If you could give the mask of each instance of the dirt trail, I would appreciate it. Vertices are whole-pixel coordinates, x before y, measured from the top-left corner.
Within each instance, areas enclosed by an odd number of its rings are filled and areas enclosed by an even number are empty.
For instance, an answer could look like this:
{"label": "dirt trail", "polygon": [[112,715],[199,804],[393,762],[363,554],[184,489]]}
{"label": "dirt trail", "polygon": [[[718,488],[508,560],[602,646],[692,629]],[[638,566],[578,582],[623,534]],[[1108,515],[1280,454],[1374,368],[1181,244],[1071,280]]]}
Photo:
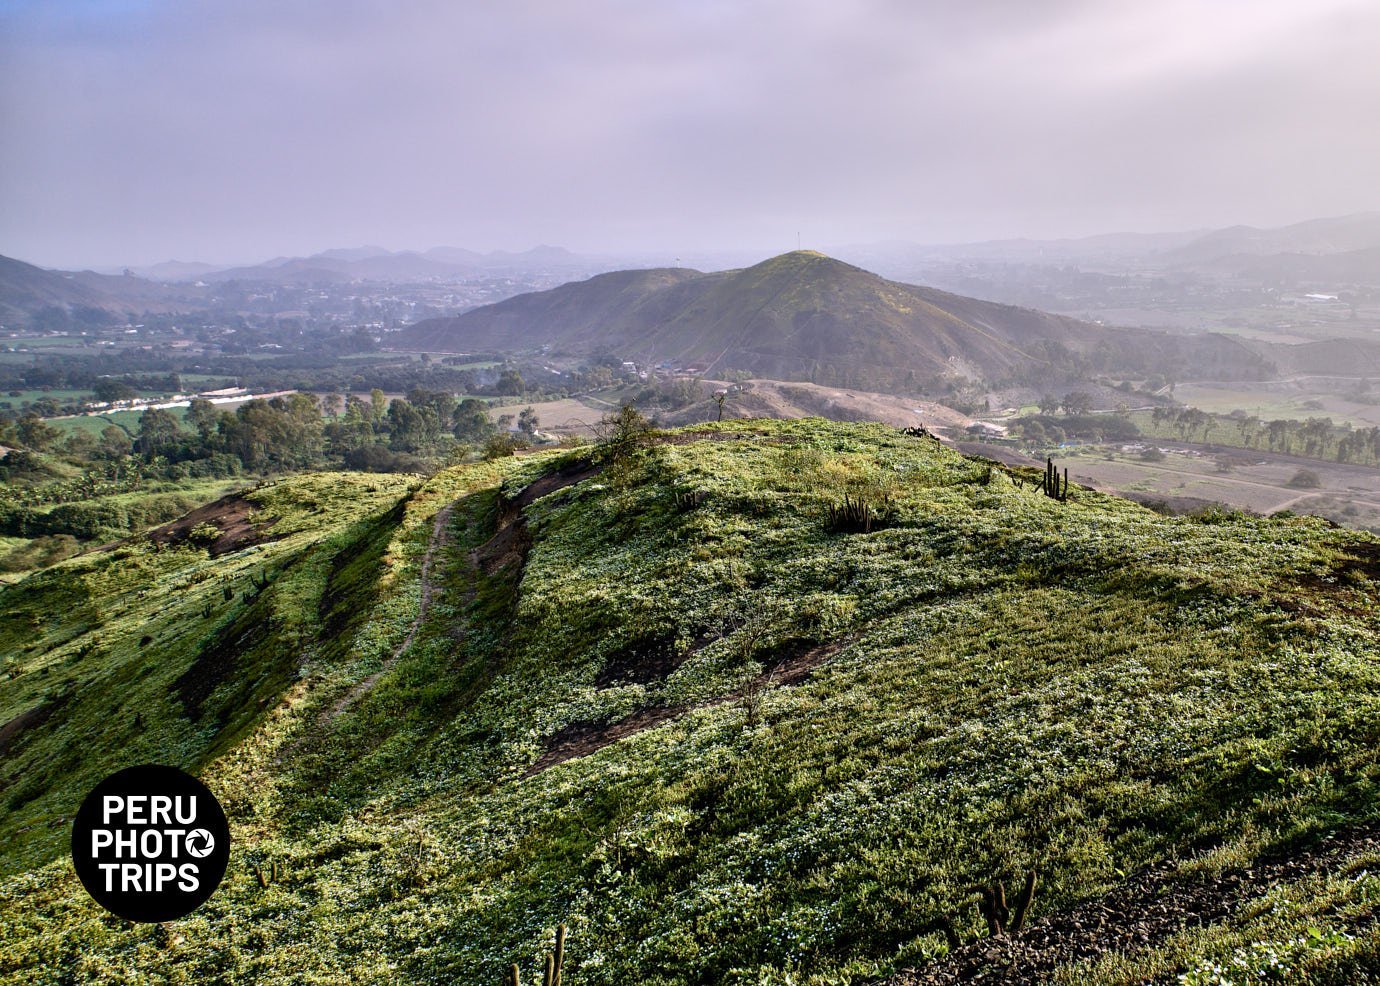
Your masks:
{"label": "dirt trail", "polygon": [[1296,852],[1263,859],[1248,868],[1198,880],[1177,875],[1174,860],[1156,864],[1103,895],[1035,921],[1017,936],[982,938],[962,944],[942,960],[885,979],[883,986],[938,986],[957,983],[1035,983],[1043,981],[1060,965],[1110,954],[1131,955],[1163,944],[1177,933],[1230,920],[1240,907],[1280,884],[1323,873],[1347,871],[1349,860],[1380,853],[1380,822],[1336,833]]}
{"label": "dirt trail", "polygon": [[421,593],[418,611],[405,638],[394,650],[378,670],[357,684],[331,707],[324,721],[335,719],[355,702],[371,691],[381,676],[393,667],[399,658],[411,645],[430,608],[436,592],[436,579],[433,574],[438,552],[444,551],[450,544],[449,523],[455,507],[453,503],[438,510],[421,568]]}

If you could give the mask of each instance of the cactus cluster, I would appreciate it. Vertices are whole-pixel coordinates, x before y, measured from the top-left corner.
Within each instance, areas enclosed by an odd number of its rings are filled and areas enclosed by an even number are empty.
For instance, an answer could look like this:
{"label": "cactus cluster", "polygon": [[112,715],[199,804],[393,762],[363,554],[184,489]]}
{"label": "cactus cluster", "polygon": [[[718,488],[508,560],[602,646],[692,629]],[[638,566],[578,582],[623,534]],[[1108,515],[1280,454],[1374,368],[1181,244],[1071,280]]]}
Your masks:
{"label": "cactus cluster", "polygon": [[[566,931],[566,925],[562,923],[557,927],[554,952],[546,953],[544,962],[542,986],[560,986],[562,980]],[[515,962],[510,967],[503,986],[522,986],[521,970]]]}
{"label": "cactus cluster", "polygon": [[1061,501],[1067,501],[1069,484],[1067,467],[1064,471],[1061,485],[1058,469],[1054,465],[1051,458],[1047,458],[1045,473],[1040,486],[1042,492],[1049,497]]}
{"label": "cactus cluster", "polygon": [[1004,886],[1001,880],[995,879],[991,885],[978,888],[981,899],[979,905],[980,914],[986,920],[990,937],[999,937],[1005,933],[1017,934],[1022,930],[1033,903],[1038,880],[1035,870],[1029,870],[1026,875],[1023,887],[1014,902],[1014,908],[1008,906]]}
{"label": "cactus cluster", "polygon": [[882,512],[873,510],[869,503],[861,497],[855,498],[846,493],[842,505],[832,504],[828,505],[828,526],[833,531],[847,533],[869,533],[876,527],[880,526],[885,516]]}
{"label": "cactus cluster", "polygon": [[277,861],[272,861],[266,866],[255,863],[252,868],[260,887],[266,889],[270,883],[279,881],[286,872]]}
{"label": "cactus cluster", "polygon": [[696,489],[675,488],[672,493],[674,503],[678,512],[689,512],[701,506],[707,499],[707,491]]}

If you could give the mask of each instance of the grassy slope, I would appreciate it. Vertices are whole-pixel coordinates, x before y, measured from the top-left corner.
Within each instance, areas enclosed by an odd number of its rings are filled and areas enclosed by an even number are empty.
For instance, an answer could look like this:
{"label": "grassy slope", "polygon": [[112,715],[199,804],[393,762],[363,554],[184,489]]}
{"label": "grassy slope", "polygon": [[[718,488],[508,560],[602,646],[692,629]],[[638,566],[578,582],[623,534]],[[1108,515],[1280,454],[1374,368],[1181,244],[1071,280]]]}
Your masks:
{"label": "grassy slope", "polygon": [[[6,847],[0,902],[0,973],[43,983],[74,975],[178,980],[216,974],[273,981],[497,981],[512,960],[532,969],[558,920],[571,924],[568,983],[852,983],[944,952],[934,919],[953,915],[964,938],[979,933],[970,887],[994,873],[1040,870],[1045,911],[1103,892],[1145,863],[1220,844],[1206,865],[1238,863],[1278,843],[1380,814],[1380,670],[1374,572],[1352,558],[1375,543],[1311,520],[1165,519],[1119,499],[1081,491],[1061,505],[946,450],[871,425],[725,422],[738,440],[666,445],[528,507],[529,553],[482,547],[501,520],[500,485],[510,495],[552,466],[553,453],[443,472],[405,500],[395,480],[311,478],[278,486],[275,513],[310,498],[333,513],[292,541],[264,547],[279,568],[263,601],[282,628],[250,648],[264,663],[237,670],[204,700],[228,719],[221,728],[189,720],[171,689],[192,652],[171,638],[217,637],[200,615],[195,589],[158,617],[168,590],[213,567],[190,550],[122,561],[143,582],[114,586],[84,558],[7,590],[0,599],[16,646],[43,607],[68,614],[45,625],[23,676],[0,685],[0,722],[34,704],[44,686],[75,677],[74,698],[0,763],[7,777],[38,778],[32,800],[0,807]],[[197,766],[229,810],[237,846],[225,884],[206,906],[178,925],[179,940],[101,916],[61,860],[68,816],[85,787],[117,764],[147,758]],[[1345,915],[1380,902],[1375,866],[1344,886],[1291,888],[1300,901],[1194,937],[1132,970],[1197,965],[1250,936],[1293,936],[1310,923],[1345,931]],[[683,705],[693,711],[590,755],[526,776],[555,733],[576,723],[614,721],[644,708]],[[778,659],[826,642],[843,645],[808,682],[712,705]],[[441,590],[410,648],[389,662],[418,612],[420,567],[437,509],[454,501],[449,548],[437,569]],[[870,535],[830,533],[824,511],[847,491],[895,498],[895,523]],[[1354,972],[1379,950],[1374,930],[1354,940],[1331,937],[1299,959]],[[612,684],[601,670],[656,663],[679,664],[666,678]],[[332,718],[343,693],[383,667],[377,683]],[[261,889],[250,865],[280,861],[285,876]],[[269,559],[232,555],[213,566],[258,571]],[[152,618],[155,643],[139,654],[135,621]],[[1130,975],[1124,965],[1097,970],[1108,982]],[[143,732],[117,725],[145,708]],[[71,658],[98,635],[96,653]]]}
{"label": "grassy slope", "polygon": [[871,389],[913,389],[914,377],[951,371],[953,356],[996,376],[1043,361],[1035,350],[1044,339],[1083,344],[1099,334],[1095,327],[1066,318],[975,300],[890,281],[811,251],[794,251],[745,269],[704,275],[677,270],[619,272],[518,297],[453,318],[426,320],[400,333],[394,344],[445,351],[522,340],[525,346],[548,344],[578,352],[616,351],[641,361],[747,369],[761,376],[854,385],[875,384]]}

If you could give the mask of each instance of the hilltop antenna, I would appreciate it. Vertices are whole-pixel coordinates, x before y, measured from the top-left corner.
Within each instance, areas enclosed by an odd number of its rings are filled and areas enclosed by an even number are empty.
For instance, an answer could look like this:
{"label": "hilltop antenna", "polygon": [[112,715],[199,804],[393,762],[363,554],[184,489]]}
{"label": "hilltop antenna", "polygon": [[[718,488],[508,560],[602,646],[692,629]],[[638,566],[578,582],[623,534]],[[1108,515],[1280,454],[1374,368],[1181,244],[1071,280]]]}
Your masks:
{"label": "hilltop antenna", "polygon": [[801,235],[799,231],[797,233],[797,250],[799,251],[801,247]]}

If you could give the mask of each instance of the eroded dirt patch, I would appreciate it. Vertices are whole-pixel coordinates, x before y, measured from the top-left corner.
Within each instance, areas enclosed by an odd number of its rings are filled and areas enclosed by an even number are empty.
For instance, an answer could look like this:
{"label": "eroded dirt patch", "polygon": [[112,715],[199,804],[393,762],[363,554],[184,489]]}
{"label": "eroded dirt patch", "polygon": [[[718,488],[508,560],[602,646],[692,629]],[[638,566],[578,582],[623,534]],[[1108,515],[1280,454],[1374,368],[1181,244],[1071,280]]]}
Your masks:
{"label": "eroded dirt patch", "polygon": [[574,485],[599,473],[603,468],[602,464],[587,460],[581,460],[560,468],[544,475],[519,491],[507,504],[520,510],[543,496]]}
{"label": "eroded dirt patch", "polygon": [[276,622],[252,608],[240,616],[215,639],[199,652],[188,669],[173,684],[173,689],[181,703],[188,719],[194,722],[199,721],[204,712],[204,703],[221,684],[230,679],[240,666],[243,655],[253,652],[269,643],[275,634]]}
{"label": "eroded dirt patch", "polygon": [[487,576],[511,566],[525,567],[526,557],[532,543],[523,511],[528,505],[543,497],[575,485],[601,472],[604,465],[588,460],[581,460],[548,473],[529,484],[510,498],[500,497],[498,517],[495,532],[491,538],[473,552],[473,562]]}
{"label": "eroded dirt patch", "polygon": [[624,718],[610,723],[578,721],[562,728],[548,738],[545,751],[523,776],[532,776],[569,760],[589,755],[620,740],[675,719],[693,710],[715,706],[740,698],[748,691],[774,687],[790,687],[806,681],[818,667],[843,648],[850,641],[838,640],[829,643],[788,647],[768,668],[747,684],[709,701],[683,706],[653,706],[639,710]]}
{"label": "eroded dirt patch", "polygon": [[[1380,543],[1353,543],[1346,547],[1337,563],[1326,574],[1304,573],[1274,585],[1273,599],[1281,608],[1304,615],[1323,616],[1336,610],[1357,617],[1367,618],[1374,616],[1374,588],[1363,583],[1380,583]],[[1316,605],[1310,597],[1327,597],[1326,606]]]}
{"label": "eroded dirt patch", "polygon": [[670,633],[656,636],[635,640],[620,648],[608,657],[595,679],[595,686],[602,689],[617,684],[646,684],[664,680],[682,664],[716,637],[702,636],[697,639],[683,653],[676,650],[676,637]]}
{"label": "eroded dirt patch", "polygon": [[220,532],[214,539],[195,542],[206,546],[211,556],[215,557],[278,539],[269,531],[277,518],[260,519],[257,523],[250,519],[259,509],[258,505],[238,495],[230,495],[194,510],[178,520],[149,531],[146,536],[155,543],[173,545],[193,542],[192,532],[202,525],[209,524]]}
{"label": "eroded dirt patch", "polygon": [[940,961],[887,978],[884,986],[935,986],[958,983],[1033,984],[1047,979],[1060,965],[1116,953],[1131,954],[1157,946],[1183,930],[1204,927],[1230,919],[1242,904],[1263,894],[1276,885],[1323,873],[1343,871],[1351,857],[1380,852],[1380,824],[1373,823],[1334,834],[1294,853],[1261,861],[1249,868],[1199,880],[1179,877],[1174,860],[1152,866],[1104,895],[1040,919],[1016,936],[982,938],[962,945]]}
{"label": "eroded dirt patch", "polygon": [[1380,582],[1380,543],[1367,542],[1350,544],[1336,571],[1337,576],[1347,576],[1353,573],[1358,573],[1370,581]]}
{"label": "eroded dirt patch", "polygon": [[70,694],[64,694],[54,699],[42,703],[21,713],[0,726],[0,758],[7,756],[12,746],[16,745],[25,732],[42,725],[70,699]]}
{"label": "eroded dirt patch", "polygon": [[520,507],[513,505],[501,505],[497,528],[493,536],[473,552],[473,561],[476,567],[486,575],[492,576],[500,570],[514,566],[523,567],[532,543],[532,539]]}

